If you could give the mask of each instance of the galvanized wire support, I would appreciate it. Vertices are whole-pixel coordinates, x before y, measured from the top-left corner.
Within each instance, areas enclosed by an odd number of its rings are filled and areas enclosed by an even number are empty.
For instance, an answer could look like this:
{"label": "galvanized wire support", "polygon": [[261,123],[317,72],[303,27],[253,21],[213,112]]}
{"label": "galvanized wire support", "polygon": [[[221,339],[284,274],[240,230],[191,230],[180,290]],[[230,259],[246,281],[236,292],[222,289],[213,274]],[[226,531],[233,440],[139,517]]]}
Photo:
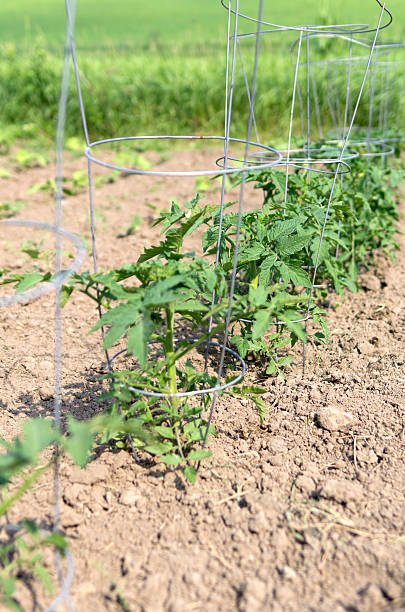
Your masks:
{"label": "galvanized wire support", "polygon": [[[222,176],[222,182],[220,212],[220,228],[217,241],[217,259],[219,255],[222,233],[222,221],[224,212],[226,176],[241,176],[235,255],[229,281],[229,295],[224,334],[220,342],[213,337],[206,340],[206,364],[211,346],[220,346],[220,355],[217,373],[217,383],[213,388],[200,390],[199,394],[212,394],[212,401],[209,418],[209,424],[213,414],[218,393],[224,388],[223,375],[225,356],[230,350],[227,346],[230,320],[232,312],[237,268],[239,236],[244,200],[246,172],[267,169],[274,167],[281,162],[282,155],[272,147],[258,142],[257,129],[254,114],[254,107],[261,34],[261,17],[263,10],[263,0],[259,0],[257,38],[253,63],[253,74],[248,76],[238,40],[239,8],[239,0],[235,0],[234,8],[228,11],[228,34],[225,73],[225,122],[223,135],[188,136],[167,134],[147,136],[143,135],[118,136],[114,138],[90,140],[73,33],[70,40],[84,135],[86,142],[85,154],[88,160],[89,176],[89,199],[94,270],[97,271],[98,250],[96,244],[96,233],[94,221],[95,203],[92,176],[92,164],[138,176],[169,177],[207,177]],[[220,144],[223,148],[224,155],[213,161],[212,167],[187,171],[180,168],[174,171],[152,170],[145,170],[135,167],[124,167],[110,163],[103,158],[103,148],[113,143],[131,143],[135,145],[143,142],[180,141],[186,144],[197,141]],[[247,88],[247,114],[245,135],[232,134],[232,109],[238,58],[240,58],[239,70],[242,70]],[[170,394],[161,392],[159,398],[186,397],[187,393]],[[70,1],[66,0],[67,23],[71,23],[71,12]],[[138,395],[150,395],[152,391],[137,389]],[[112,360],[106,352],[107,367],[112,370]],[[243,359],[232,351],[241,364],[244,372]],[[256,133],[256,140],[251,138],[253,128]],[[208,329],[212,332],[212,320]],[[240,379],[238,375],[231,384]],[[213,303],[217,296],[212,295]]]}
{"label": "galvanized wire support", "polygon": [[[17,305],[25,305],[50,293],[55,293],[54,310],[54,405],[53,409],[54,425],[57,430],[61,429],[62,393],[62,338],[61,287],[80,267],[86,257],[85,248],[82,242],[76,235],[62,228],[63,149],[70,66],[70,57],[69,36],[66,41],[62,74],[55,147],[56,157],[56,174],[55,178],[56,188],[54,216],[54,225],[34,220],[11,219],[0,222],[0,227],[18,227],[30,230],[30,236],[36,230],[53,234],[55,242],[55,267],[52,279],[20,293],[0,297],[0,308],[7,308]],[[74,574],[74,564],[71,552],[67,549],[63,559],[59,552],[55,551],[55,567],[60,585],[60,591],[51,604],[46,608],[46,612],[54,612],[64,603],[70,612],[74,612],[74,607],[71,600],[70,590]],[[59,448],[54,448],[55,453],[53,487],[54,491],[53,506],[53,531],[59,531],[60,506]],[[62,268],[62,239],[68,240],[76,250],[73,263],[66,269]],[[66,571],[62,568],[66,564]]]}

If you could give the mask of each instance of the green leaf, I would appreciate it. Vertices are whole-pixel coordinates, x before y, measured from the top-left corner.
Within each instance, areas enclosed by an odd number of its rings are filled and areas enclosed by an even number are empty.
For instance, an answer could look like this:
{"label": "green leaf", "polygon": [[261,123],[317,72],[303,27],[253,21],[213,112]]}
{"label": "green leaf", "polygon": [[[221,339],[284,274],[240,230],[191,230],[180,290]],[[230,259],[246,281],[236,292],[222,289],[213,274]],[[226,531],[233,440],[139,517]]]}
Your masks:
{"label": "green leaf", "polygon": [[251,394],[261,395],[266,392],[266,388],[258,387],[254,385],[244,385],[241,387],[232,387],[231,392],[233,394],[244,397],[248,396]]}
{"label": "green leaf", "polygon": [[140,264],[147,261],[165,252],[165,247],[163,243],[161,243],[161,244],[157,246],[153,246],[149,248],[145,248],[143,252],[136,262]]}
{"label": "green leaf", "polygon": [[130,303],[124,303],[108,311],[104,314],[96,325],[92,328],[92,332],[100,328],[105,325],[112,324],[112,326],[105,336],[104,341],[103,348],[108,349],[121,337],[132,324],[135,323],[139,315],[137,307]]}
{"label": "green leaf", "polygon": [[212,456],[212,453],[208,451],[202,449],[200,450],[192,450],[186,457],[187,461],[195,460],[196,461],[201,461],[208,458]]}
{"label": "green leaf", "polygon": [[173,447],[173,446],[170,442],[162,443],[156,442],[156,443],[145,446],[144,449],[146,451],[153,455],[165,455],[165,454],[170,452]]}
{"label": "green leaf", "polygon": [[186,274],[178,274],[156,282],[149,286],[145,291],[145,295],[143,303],[145,307],[148,306],[164,306],[164,305],[174,301],[178,301],[180,298],[179,290],[175,291],[169,291],[175,287],[177,288],[185,283],[186,278]]}
{"label": "green leaf", "polygon": [[295,285],[300,285],[307,288],[311,288],[311,283],[308,277],[308,273],[304,270],[298,266],[292,264],[286,263],[280,263],[279,270],[281,275],[284,282],[289,283],[290,281]]}
{"label": "green leaf", "polygon": [[217,278],[216,274],[214,270],[210,268],[207,268],[205,272],[206,277],[205,278],[208,291],[211,292],[215,289],[217,282]]}
{"label": "green leaf", "polygon": [[58,434],[54,428],[51,420],[40,418],[28,420],[23,426],[24,440],[24,448],[29,455],[34,459],[40,451],[44,449],[58,439]]}
{"label": "green leaf", "polygon": [[39,578],[48,594],[52,594],[53,590],[53,587],[51,578],[49,573],[43,566],[36,564],[32,566],[32,569],[33,573]]}
{"label": "green leaf", "polygon": [[[320,251],[319,259],[319,263],[322,263],[327,260],[330,256],[330,246],[326,240],[323,240]],[[312,240],[310,249],[312,254],[313,260],[315,263],[318,252],[320,241],[320,237],[317,237]]]}
{"label": "green leaf", "polygon": [[43,280],[44,275],[38,272],[30,272],[32,273],[25,274],[21,281],[17,285],[16,293],[20,293],[25,291],[33,287]]}
{"label": "green leaf", "polygon": [[301,224],[302,220],[299,216],[297,218],[284,221],[276,221],[271,228],[268,234],[268,239],[272,241],[283,237],[288,236],[294,232],[298,227]]}
{"label": "green leaf", "polygon": [[166,464],[172,466],[179,465],[182,461],[181,457],[177,455],[171,454],[169,455],[165,455],[160,458],[161,461]]}
{"label": "green leaf", "polygon": [[261,424],[263,424],[264,420],[265,417],[269,409],[265,402],[260,398],[256,397],[251,398],[257,409],[259,414]]}
{"label": "green leaf", "polygon": [[249,299],[250,303],[254,306],[261,306],[265,304],[266,303],[268,294],[266,290],[263,286],[259,286],[256,288],[250,287],[249,290]]}
{"label": "green leaf", "polygon": [[175,439],[175,435],[172,428],[164,426],[156,426],[155,428],[154,426],[154,431],[163,437],[169,439]]}
{"label": "green leaf", "polygon": [[304,342],[306,342],[307,338],[307,336],[304,328],[301,323],[287,321],[286,324],[287,329],[292,332],[300,339]]}
{"label": "green leaf", "polygon": [[60,293],[60,299],[61,309],[65,306],[69,299],[73,291],[73,287],[68,285],[62,285]]}
{"label": "green leaf", "polygon": [[58,550],[61,554],[64,554],[68,546],[68,544],[66,540],[62,534],[60,533],[55,532],[46,537],[46,543],[52,546]]}
{"label": "green leaf", "polygon": [[271,254],[260,264],[259,281],[261,285],[268,286],[270,283],[270,281],[275,262],[277,261],[277,254]]}
{"label": "green leaf", "polygon": [[272,313],[267,310],[259,310],[255,316],[255,320],[252,331],[252,340],[254,341],[260,339],[268,329],[271,321]]}
{"label": "green leaf", "polygon": [[138,324],[131,328],[128,334],[128,351],[138,358],[141,368],[144,368],[146,364],[149,351],[149,341],[155,327],[152,319],[151,314],[148,310],[144,310],[140,317]]}
{"label": "green leaf", "polygon": [[284,196],[285,190],[286,175],[283,173],[279,171],[275,171],[271,172],[271,178],[276,186],[280,193]]}
{"label": "green leaf", "polygon": [[256,261],[260,259],[266,252],[265,247],[259,243],[255,243],[250,246],[239,253],[238,258],[238,264],[242,263],[246,263],[252,261]]}
{"label": "green leaf", "polygon": [[283,257],[297,253],[302,250],[307,246],[309,242],[310,234],[303,234],[299,235],[295,235],[284,238],[279,239],[276,244],[276,249],[278,252],[279,256]]}
{"label": "green leaf", "polygon": [[72,458],[80,467],[84,467],[88,461],[90,452],[92,448],[94,440],[94,435],[91,430],[91,426],[89,422],[79,422],[70,417],[68,420],[68,429],[70,437],[64,439],[63,445]]}
{"label": "green leaf", "polygon": [[233,336],[230,338],[230,342],[235,345],[240,356],[243,358],[245,357],[252,344],[250,340],[248,338],[240,336]]}
{"label": "green leaf", "polygon": [[184,470],[184,475],[188,481],[192,484],[194,484],[196,481],[196,469],[191,466],[187,466]]}
{"label": "green leaf", "polygon": [[278,357],[277,363],[279,367],[283,367],[292,363],[294,359],[295,358],[291,355],[283,357],[279,358]]}

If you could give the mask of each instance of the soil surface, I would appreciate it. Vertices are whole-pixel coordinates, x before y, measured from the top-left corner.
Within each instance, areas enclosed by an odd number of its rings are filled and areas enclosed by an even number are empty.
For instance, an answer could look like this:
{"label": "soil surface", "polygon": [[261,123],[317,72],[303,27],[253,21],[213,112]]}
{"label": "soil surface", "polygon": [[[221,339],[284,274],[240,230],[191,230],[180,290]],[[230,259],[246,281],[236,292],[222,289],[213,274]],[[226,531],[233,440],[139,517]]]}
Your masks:
{"label": "soil surface", "polygon": [[[77,612],[107,611],[156,612],[272,611],[277,612],[391,612],[405,609],[405,367],[405,236],[399,236],[400,250],[395,264],[382,257],[361,276],[359,293],[346,295],[344,304],[331,307],[328,319],[332,338],[328,347],[308,348],[306,376],[302,376],[299,355],[285,378],[263,378],[251,363],[249,377],[266,385],[269,411],[263,428],[253,407],[248,401],[219,399],[215,419],[218,436],[209,442],[213,457],[202,464],[196,485],[186,485],[181,474],[158,463],[143,462],[136,464],[130,454],[103,446],[85,471],[61,460],[61,525],[69,540],[76,569],[70,596]],[[0,416],[2,437],[9,439],[18,434],[24,418],[53,414],[53,296],[48,296],[28,305],[0,310]],[[152,224],[158,210],[166,207],[171,196],[182,202],[196,194],[195,179],[126,177],[96,187],[95,196],[98,260],[101,268],[133,261],[158,234]],[[86,334],[97,319],[93,305],[83,296],[74,294],[63,311],[63,412],[83,420],[104,409],[98,400],[104,364],[99,334]],[[25,201],[18,217],[53,222],[53,202],[51,193],[41,190],[28,196],[28,189],[53,177],[54,166],[17,171],[11,157],[1,160],[12,176],[1,180],[2,201]],[[19,272],[32,266],[20,250],[22,240],[44,240],[45,246],[53,240],[44,232],[0,227],[0,266]],[[10,513],[12,523],[24,516],[50,523],[53,511],[52,474],[48,474]],[[63,227],[79,234],[90,248],[87,192],[82,190],[63,199]],[[193,149],[164,155],[144,154],[164,170],[188,170],[198,165],[212,169],[216,151]],[[35,597],[24,589],[18,594],[24,611],[45,609],[51,598],[34,585]],[[87,168],[87,160],[70,158],[65,163],[65,176]],[[260,206],[260,193],[248,187],[245,206]],[[207,201],[219,200],[220,185],[214,181],[203,197]],[[135,214],[141,222],[132,234],[128,229]],[[238,190],[228,192],[228,200],[237,200]],[[92,267],[90,254],[82,269]]]}

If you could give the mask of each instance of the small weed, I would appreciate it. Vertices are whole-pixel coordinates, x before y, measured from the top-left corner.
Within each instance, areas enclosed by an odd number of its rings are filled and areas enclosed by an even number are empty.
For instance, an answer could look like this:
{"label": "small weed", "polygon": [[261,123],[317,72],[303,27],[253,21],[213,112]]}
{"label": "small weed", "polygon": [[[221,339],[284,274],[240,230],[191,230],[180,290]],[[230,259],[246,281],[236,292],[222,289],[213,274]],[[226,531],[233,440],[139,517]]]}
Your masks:
{"label": "small weed", "polygon": [[122,238],[123,237],[127,237],[131,235],[135,235],[137,229],[141,224],[142,223],[141,219],[138,215],[134,215],[131,220],[130,224],[127,226],[121,229],[121,232],[118,237]]}
{"label": "small weed", "polygon": [[20,149],[13,156],[18,168],[20,169],[24,169],[36,167],[46,167],[49,162],[49,158],[47,154],[37,152],[29,151],[24,149]]}
{"label": "small weed", "polygon": [[22,208],[24,206],[24,202],[20,201],[14,202],[7,201],[9,202],[0,203],[0,219],[9,218],[13,217],[18,214],[18,213]]}

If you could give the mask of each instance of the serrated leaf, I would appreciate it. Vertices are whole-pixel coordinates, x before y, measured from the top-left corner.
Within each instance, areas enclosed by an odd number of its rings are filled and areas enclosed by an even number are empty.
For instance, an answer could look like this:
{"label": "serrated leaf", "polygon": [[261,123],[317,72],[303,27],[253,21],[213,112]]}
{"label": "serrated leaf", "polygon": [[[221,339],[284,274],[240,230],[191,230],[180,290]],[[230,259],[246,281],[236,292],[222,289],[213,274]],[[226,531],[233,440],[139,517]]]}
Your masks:
{"label": "serrated leaf", "polygon": [[68,423],[68,429],[70,436],[63,439],[63,445],[72,458],[75,463],[82,467],[83,467],[87,464],[94,440],[94,436],[91,430],[90,424],[87,422],[81,422],[77,421],[72,418],[69,418]]}
{"label": "serrated leaf", "polygon": [[164,253],[165,249],[164,243],[160,243],[160,245],[154,246],[147,248],[145,248],[143,252],[140,256],[137,261],[138,264],[145,262]]}
{"label": "serrated leaf", "polygon": [[275,262],[277,261],[277,254],[271,254],[260,264],[259,281],[261,285],[268,286],[270,283],[270,281]]}
{"label": "serrated leaf", "polygon": [[140,317],[139,322],[128,331],[128,351],[134,355],[138,359],[141,369],[145,367],[149,350],[149,344],[150,338],[155,328],[154,324],[152,320],[151,314],[148,310],[144,310]]}
{"label": "serrated leaf", "polygon": [[300,323],[288,321],[287,320],[286,325],[287,329],[291,332],[292,332],[300,339],[304,342],[306,342],[307,338],[307,336],[304,328]]}
{"label": "serrated leaf", "polygon": [[295,254],[304,249],[308,245],[310,234],[304,234],[298,235],[294,234],[294,235],[279,239],[276,244],[276,251],[278,252],[279,256],[284,257],[290,255]]}
{"label": "serrated leaf", "polygon": [[20,293],[25,291],[33,287],[43,280],[44,275],[38,272],[30,272],[32,273],[25,274],[18,284],[16,289],[16,293]]}
{"label": "serrated leaf", "polygon": [[253,341],[257,340],[263,336],[268,329],[271,319],[272,313],[267,310],[261,310],[255,314],[255,320],[252,331],[252,339]]}
{"label": "serrated leaf", "polygon": [[175,439],[175,435],[172,429],[172,428],[164,426],[156,426],[155,428],[154,426],[154,431],[163,437],[169,439]]}
{"label": "serrated leaf", "polygon": [[144,449],[146,451],[153,455],[164,455],[169,452],[172,448],[173,446],[170,442],[162,443],[156,442],[156,443],[145,446]]}
{"label": "serrated leaf", "polygon": [[279,270],[282,277],[283,281],[287,283],[291,282],[295,285],[300,285],[307,288],[311,288],[311,283],[308,277],[308,273],[304,270],[298,266],[283,262],[279,267]]}
{"label": "serrated leaf", "polygon": [[235,345],[240,356],[243,358],[245,357],[247,353],[251,346],[251,342],[248,338],[240,336],[233,336],[230,338],[230,342]]}
{"label": "serrated leaf", "polygon": [[161,457],[160,458],[161,461],[166,464],[172,466],[179,465],[182,461],[181,457],[180,456],[171,454],[172,455],[165,455]]}
{"label": "serrated leaf", "polygon": [[288,236],[294,232],[298,227],[301,224],[302,220],[299,216],[297,218],[284,221],[276,221],[271,228],[268,234],[268,239],[272,241]]}
{"label": "serrated leaf", "polygon": [[196,481],[196,469],[191,466],[187,466],[184,470],[184,475],[188,481],[192,484],[194,484]]}
{"label": "serrated leaf", "polygon": [[201,449],[199,450],[192,450],[186,457],[187,461],[191,460],[196,461],[201,461],[208,458],[212,456],[212,453],[208,451]]}

